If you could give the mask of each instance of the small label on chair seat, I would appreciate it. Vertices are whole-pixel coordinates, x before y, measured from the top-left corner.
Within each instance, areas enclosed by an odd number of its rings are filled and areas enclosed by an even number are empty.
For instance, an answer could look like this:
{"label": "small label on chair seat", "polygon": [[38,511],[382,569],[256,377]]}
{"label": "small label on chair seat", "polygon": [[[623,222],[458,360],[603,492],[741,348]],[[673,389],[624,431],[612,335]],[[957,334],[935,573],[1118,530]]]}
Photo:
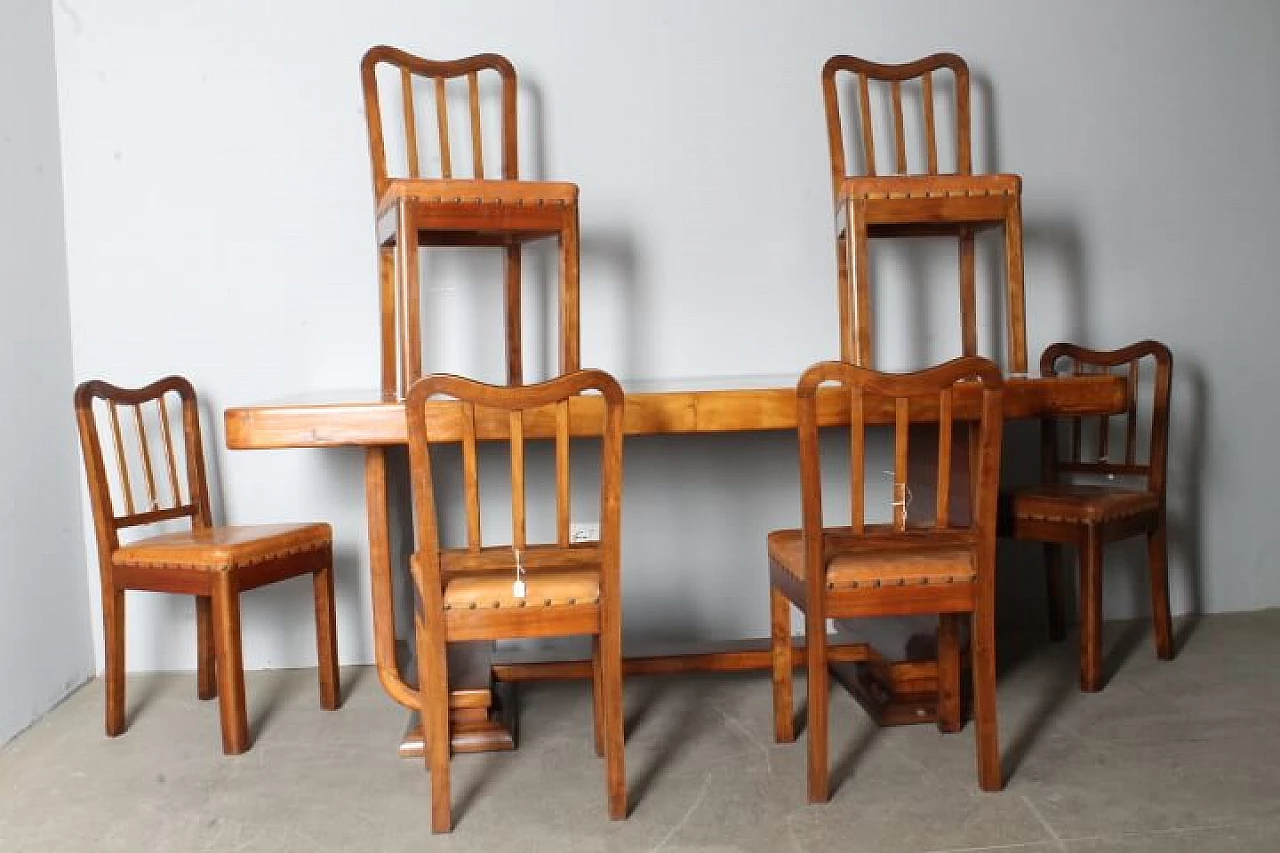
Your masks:
{"label": "small label on chair seat", "polygon": [[513,582],[512,591],[513,596],[517,599],[524,599],[526,596],[526,585],[524,580],[517,580]]}

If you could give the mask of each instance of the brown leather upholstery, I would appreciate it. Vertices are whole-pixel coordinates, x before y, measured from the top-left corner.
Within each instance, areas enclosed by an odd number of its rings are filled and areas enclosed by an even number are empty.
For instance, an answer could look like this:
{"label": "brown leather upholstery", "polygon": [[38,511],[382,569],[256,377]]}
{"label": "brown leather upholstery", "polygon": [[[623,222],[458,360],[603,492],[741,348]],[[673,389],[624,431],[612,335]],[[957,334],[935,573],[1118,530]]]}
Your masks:
{"label": "brown leather upholstery", "polygon": [[905,175],[883,176],[850,176],[843,179],[841,186],[841,197],[876,199],[946,198],[967,198],[991,196],[1019,196],[1021,191],[1021,177],[1014,174],[980,174],[976,175]]}
{"label": "brown leather upholstery", "polygon": [[526,595],[522,600],[513,595],[514,573],[490,572],[460,573],[450,578],[444,586],[443,597],[445,609],[464,609],[530,607],[549,607],[579,604],[597,604],[600,596],[600,580],[598,570],[552,570],[525,573]]}
{"label": "brown leather upholstery", "polygon": [[1098,485],[1045,484],[1017,491],[1013,499],[1013,514],[1020,519],[1055,521],[1092,524],[1158,511],[1160,503],[1159,496],[1149,491],[1129,490],[1111,486]]}
{"label": "brown leather upholstery", "polygon": [[176,532],[142,539],[121,547],[113,553],[113,563],[120,566],[175,565],[213,571],[224,570],[231,566],[242,566],[329,546],[332,540],[331,526],[326,523],[233,526]]}
{"label": "brown leather upholstery", "polygon": [[513,180],[406,179],[398,179],[391,182],[386,191],[378,200],[379,213],[389,208],[400,198],[413,198],[421,202],[449,205],[507,205],[534,209],[541,205],[577,205],[580,190],[576,184],[565,182]]}
{"label": "brown leather upholstery", "polygon": [[[871,539],[862,543],[851,543],[829,551],[827,566],[827,587],[831,589],[869,587],[961,583],[970,583],[976,578],[975,555],[971,547],[922,542],[918,545],[903,545],[887,548]],[[770,558],[799,579],[805,578],[802,530],[797,529],[771,531],[767,538]]]}

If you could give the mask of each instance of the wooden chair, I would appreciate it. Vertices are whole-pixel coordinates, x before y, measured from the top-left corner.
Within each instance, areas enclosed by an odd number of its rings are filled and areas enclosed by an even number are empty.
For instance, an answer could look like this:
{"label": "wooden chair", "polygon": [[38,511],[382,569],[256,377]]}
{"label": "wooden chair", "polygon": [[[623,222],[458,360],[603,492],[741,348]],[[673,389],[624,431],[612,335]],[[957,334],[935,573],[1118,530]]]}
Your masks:
{"label": "wooden chair", "polygon": [[[513,65],[500,55],[486,54],[450,61],[427,60],[391,47],[377,45],[364,54],[361,69],[374,183],[380,268],[382,391],[401,395],[423,374],[418,249],[425,246],[487,246],[505,249],[505,324],[508,385],[524,382],[521,325],[521,247],[530,240],[554,237],[559,241],[559,373],[572,372],[580,367],[578,187],[573,183],[519,180],[517,156],[517,78]],[[396,69],[407,175],[393,176],[389,165],[382,105],[379,94],[378,66],[384,64]],[[501,88],[501,148],[496,178],[491,174],[494,158],[485,159],[481,91],[485,74],[498,75]],[[451,146],[449,83],[464,78],[466,82],[470,148]],[[428,132],[419,137],[419,124],[435,116],[435,154],[427,156]],[[427,107],[415,80],[431,90],[434,103]],[[438,172],[428,167],[438,159]]]}
{"label": "wooden chair", "polygon": [[[842,360],[873,367],[872,323],[868,238],[955,235],[959,240],[960,313],[963,355],[978,355],[974,240],[975,228],[1003,225],[1007,306],[1007,370],[1023,374],[1027,370],[1022,244],[1021,178],[1011,174],[972,174],[969,71],[963,59],[945,52],[905,64],[885,65],[850,56],[832,56],[823,67],[822,78],[836,218],[841,349]],[[953,77],[953,106],[948,112],[955,119],[953,170],[943,171],[939,163],[938,104],[947,93],[935,90],[935,73],[946,70]],[[843,73],[853,75],[857,84],[859,157],[847,158],[840,92]],[[886,87],[892,126],[893,160],[885,175],[877,156],[877,136],[883,144],[886,133],[877,134],[873,113],[873,93]],[[923,141],[909,141],[904,100],[916,96],[920,104]],[[911,152],[923,147],[922,162],[912,163]]]}
{"label": "wooden chair", "polygon": [[[189,381],[173,375],[138,389],[123,389],[98,380],[79,384],[74,399],[95,527],[102,587],[106,669],[106,734],[113,737],[125,731],[125,591],[133,589],[196,596],[198,696],[204,700],[218,696],[224,753],[240,754],[249,748],[241,642],[239,592],[307,573],[313,577],[321,702],[323,709],[336,710],[340,703],[333,590],[331,528],[326,523],[214,526],[204,464],[197,399]],[[165,525],[185,528],[121,542],[121,530]]]}
{"label": "wooden chair", "polygon": [[[539,384],[520,387],[491,386],[447,374],[426,377],[413,386],[406,402],[418,548],[411,561],[417,599],[416,627],[422,713],[427,765],[432,775],[432,828],[443,833],[451,829],[447,646],[450,642],[592,634],[595,751],[605,756],[608,809],[612,819],[626,818],[627,804],[623,751],[621,627],[619,553],[624,393],[615,380],[599,370],[583,370]],[[554,537],[549,541],[530,540],[526,512],[525,425],[539,420],[554,437],[555,496]],[[501,438],[509,440],[512,545],[487,545],[481,529],[478,441]],[[570,436],[600,436],[600,540],[582,543],[570,542]],[[466,546],[449,547],[440,528],[433,485],[433,434],[457,434],[460,419],[462,440],[461,468],[465,486]],[[603,419],[571,415],[571,400],[587,391],[597,392],[604,397]],[[444,410],[438,396],[462,402]]]}
{"label": "wooden chair", "polygon": [[[794,741],[789,601],[805,614],[808,692],[808,800],[817,803],[829,799],[827,619],[939,613],[938,679],[941,709],[938,718],[959,721],[962,615],[971,614],[971,649],[979,783],[984,791],[1003,787],[998,751],[995,696],[994,599],[995,522],[1001,441],[1003,384],[999,368],[984,358],[964,357],[924,371],[897,375],[880,373],[839,361],[816,364],[804,373],[796,389],[802,496],[802,528],[771,531],[767,540],[770,563],[771,636],[775,738],[780,742]],[[838,407],[850,409],[850,526],[828,526],[823,507],[824,487],[818,429],[824,414]],[[868,477],[868,412],[894,413],[892,492],[887,500],[890,522],[869,522]],[[952,481],[953,428],[960,425],[953,413],[953,388],[971,379],[982,383],[981,412],[967,450],[973,466],[967,508],[955,511],[966,498]],[[936,494],[930,520],[920,520],[908,477],[911,425],[920,418],[938,422],[936,479],[928,484],[916,480],[914,490]]]}
{"label": "wooden chair", "polygon": [[1101,601],[1103,548],[1108,542],[1146,534],[1157,656],[1168,661],[1173,655],[1167,571],[1166,520],[1166,479],[1172,358],[1167,346],[1149,339],[1115,351],[1097,351],[1066,343],[1051,344],[1040,359],[1043,376],[1111,372],[1127,377],[1131,405],[1125,415],[1092,419],[1076,418],[1042,421],[1043,484],[1014,491],[1010,511],[1015,538],[1045,542],[1050,634],[1056,640],[1065,636],[1062,600],[1061,545],[1074,544],[1080,556],[1080,609],[1082,615],[1080,681],[1081,690],[1094,693],[1103,686],[1101,667]]}

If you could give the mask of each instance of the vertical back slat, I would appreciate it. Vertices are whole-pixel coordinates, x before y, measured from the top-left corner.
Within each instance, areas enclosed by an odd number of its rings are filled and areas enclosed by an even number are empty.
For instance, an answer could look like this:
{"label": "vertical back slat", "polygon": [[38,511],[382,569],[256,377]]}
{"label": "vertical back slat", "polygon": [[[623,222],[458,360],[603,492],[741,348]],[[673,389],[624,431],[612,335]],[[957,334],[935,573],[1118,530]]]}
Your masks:
{"label": "vertical back slat", "polygon": [[908,477],[909,431],[910,427],[909,412],[909,398],[901,397],[895,400],[895,457],[893,482],[894,526],[897,531],[905,531],[906,527],[908,489],[907,484]]}
{"label": "vertical back slat", "polygon": [[953,422],[952,390],[948,388],[939,393],[939,416],[938,478],[936,508],[936,526],[941,529],[949,526],[949,511],[951,487]]}
{"label": "vertical back slat", "polygon": [[[1080,463],[1082,460],[1082,423],[1083,419],[1079,417],[1071,418],[1071,431],[1070,458],[1073,463]],[[1084,364],[1078,361],[1073,364],[1073,372],[1077,375],[1084,375]]]}
{"label": "vertical back slat", "polygon": [[137,429],[138,441],[147,491],[148,505],[149,510],[159,509],[153,463],[152,465],[150,443],[148,439],[141,404],[133,404],[134,417]]}
{"label": "vertical back slat", "polygon": [[877,176],[874,140],[874,128],[872,122],[870,99],[870,89],[867,75],[858,73],[861,126],[865,157],[866,175],[871,176]]}
{"label": "vertical back slat", "polygon": [[939,174],[938,158],[932,77],[933,71],[926,71],[921,78],[926,140],[927,168],[929,174]]}
{"label": "vertical back slat", "polygon": [[449,129],[446,82],[443,77],[435,77],[435,93],[438,133],[439,137],[442,177],[449,180],[452,176],[449,135]]}
{"label": "vertical back slat", "polygon": [[953,70],[955,91],[956,155],[956,173],[965,175],[972,174],[972,162],[970,116],[970,95],[967,69]]}
{"label": "vertical back slat", "polygon": [[851,509],[851,524],[855,534],[862,534],[865,526],[865,507],[866,473],[864,397],[861,387],[853,387],[850,392]]}
{"label": "vertical back slat", "polygon": [[907,174],[907,154],[905,134],[905,127],[902,101],[901,82],[895,79],[891,84],[891,95],[895,141],[896,170],[899,175]]}
{"label": "vertical back slat", "polygon": [[109,417],[121,486],[125,502],[127,515],[132,515],[136,512],[132,493],[132,486],[123,441],[117,406],[114,402],[109,402]]}
{"label": "vertical back slat", "polygon": [[523,426],[523,412],[518,410],[509,414],[510,430],[510,443],[513,544],[518,549],[525,549],[527,538],[525,472],[525,448]]}
{"label": "vertical back slat", "polygon": [[406,152],[409,175],[412,179],[421,177],[417,136],[417,125],[413,89],[413,76],[408,68],[401,68],[402,110],[406,140]]}
{"label": "vertical back slat", "polygon": [[[1110,439],[1111,427],[1110,416],[1101,414],[1098,418],[1098,433],[1096,461],[1101,462],[1108,461],[1110,450]],[[1108,375],[1112,372],[1104,367],[1097,371],[1103,375]]]}
{"label": "vertical back slat", "polygon": [[158,405],[163,439],[166,455],[166,462],[172,496],[175,507],[183,505],[184,501],[178,477],[173,437],[164,395],[158,397]]}
{"label": "vertical back slat", "polygon": [[1137,401],[1140,365],[1140,359],[1133,359],[1129,364],[1127,380],[1129,403],[1126,420],[1125,459],[1125,465],[1134,465],[1136,461],[1137,447],[1138,405]]}
{"label": "vertical back slat", "polygon": [[477,447],[474,403],[464,402],[462,424],[464,480],[466,487],[467,537],[469,550],[478,551],[482,544],[477,453]]}
{"label": "vertical back slat", "polygon": [[485,176],[479,93],[478,72],[473,70],[467,74],[469,93],[470,121],[473,156],[474,177],[482,180]]}
{"label": "vertical back slat", "polygon": [[556,405],[556,459],[557,505],[557,542],[562,547],[569,546],[570,506],[570,477],[569,410],[567,401],[562,401]]}

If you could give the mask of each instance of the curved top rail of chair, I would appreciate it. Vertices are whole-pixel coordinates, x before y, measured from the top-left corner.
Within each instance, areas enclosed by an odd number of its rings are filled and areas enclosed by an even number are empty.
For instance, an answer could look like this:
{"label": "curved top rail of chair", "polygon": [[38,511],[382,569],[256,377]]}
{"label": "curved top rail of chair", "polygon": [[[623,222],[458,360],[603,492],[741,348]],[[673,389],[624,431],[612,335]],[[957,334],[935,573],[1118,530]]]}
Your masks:
{"label": "curved top rail of chair", "polygon": [[968,64],[959,56],[953,53],[942,52],[905,63],[895,64],[878,63],[850,55],[836,55],[829,58],[823,66],[823,77],[832,76],[837,72],[842,71],[866,74],[877,79],[903,81],[912,79],[928,72],[945,68],[950,70],[959,78],[967,80],[968,74]]}

